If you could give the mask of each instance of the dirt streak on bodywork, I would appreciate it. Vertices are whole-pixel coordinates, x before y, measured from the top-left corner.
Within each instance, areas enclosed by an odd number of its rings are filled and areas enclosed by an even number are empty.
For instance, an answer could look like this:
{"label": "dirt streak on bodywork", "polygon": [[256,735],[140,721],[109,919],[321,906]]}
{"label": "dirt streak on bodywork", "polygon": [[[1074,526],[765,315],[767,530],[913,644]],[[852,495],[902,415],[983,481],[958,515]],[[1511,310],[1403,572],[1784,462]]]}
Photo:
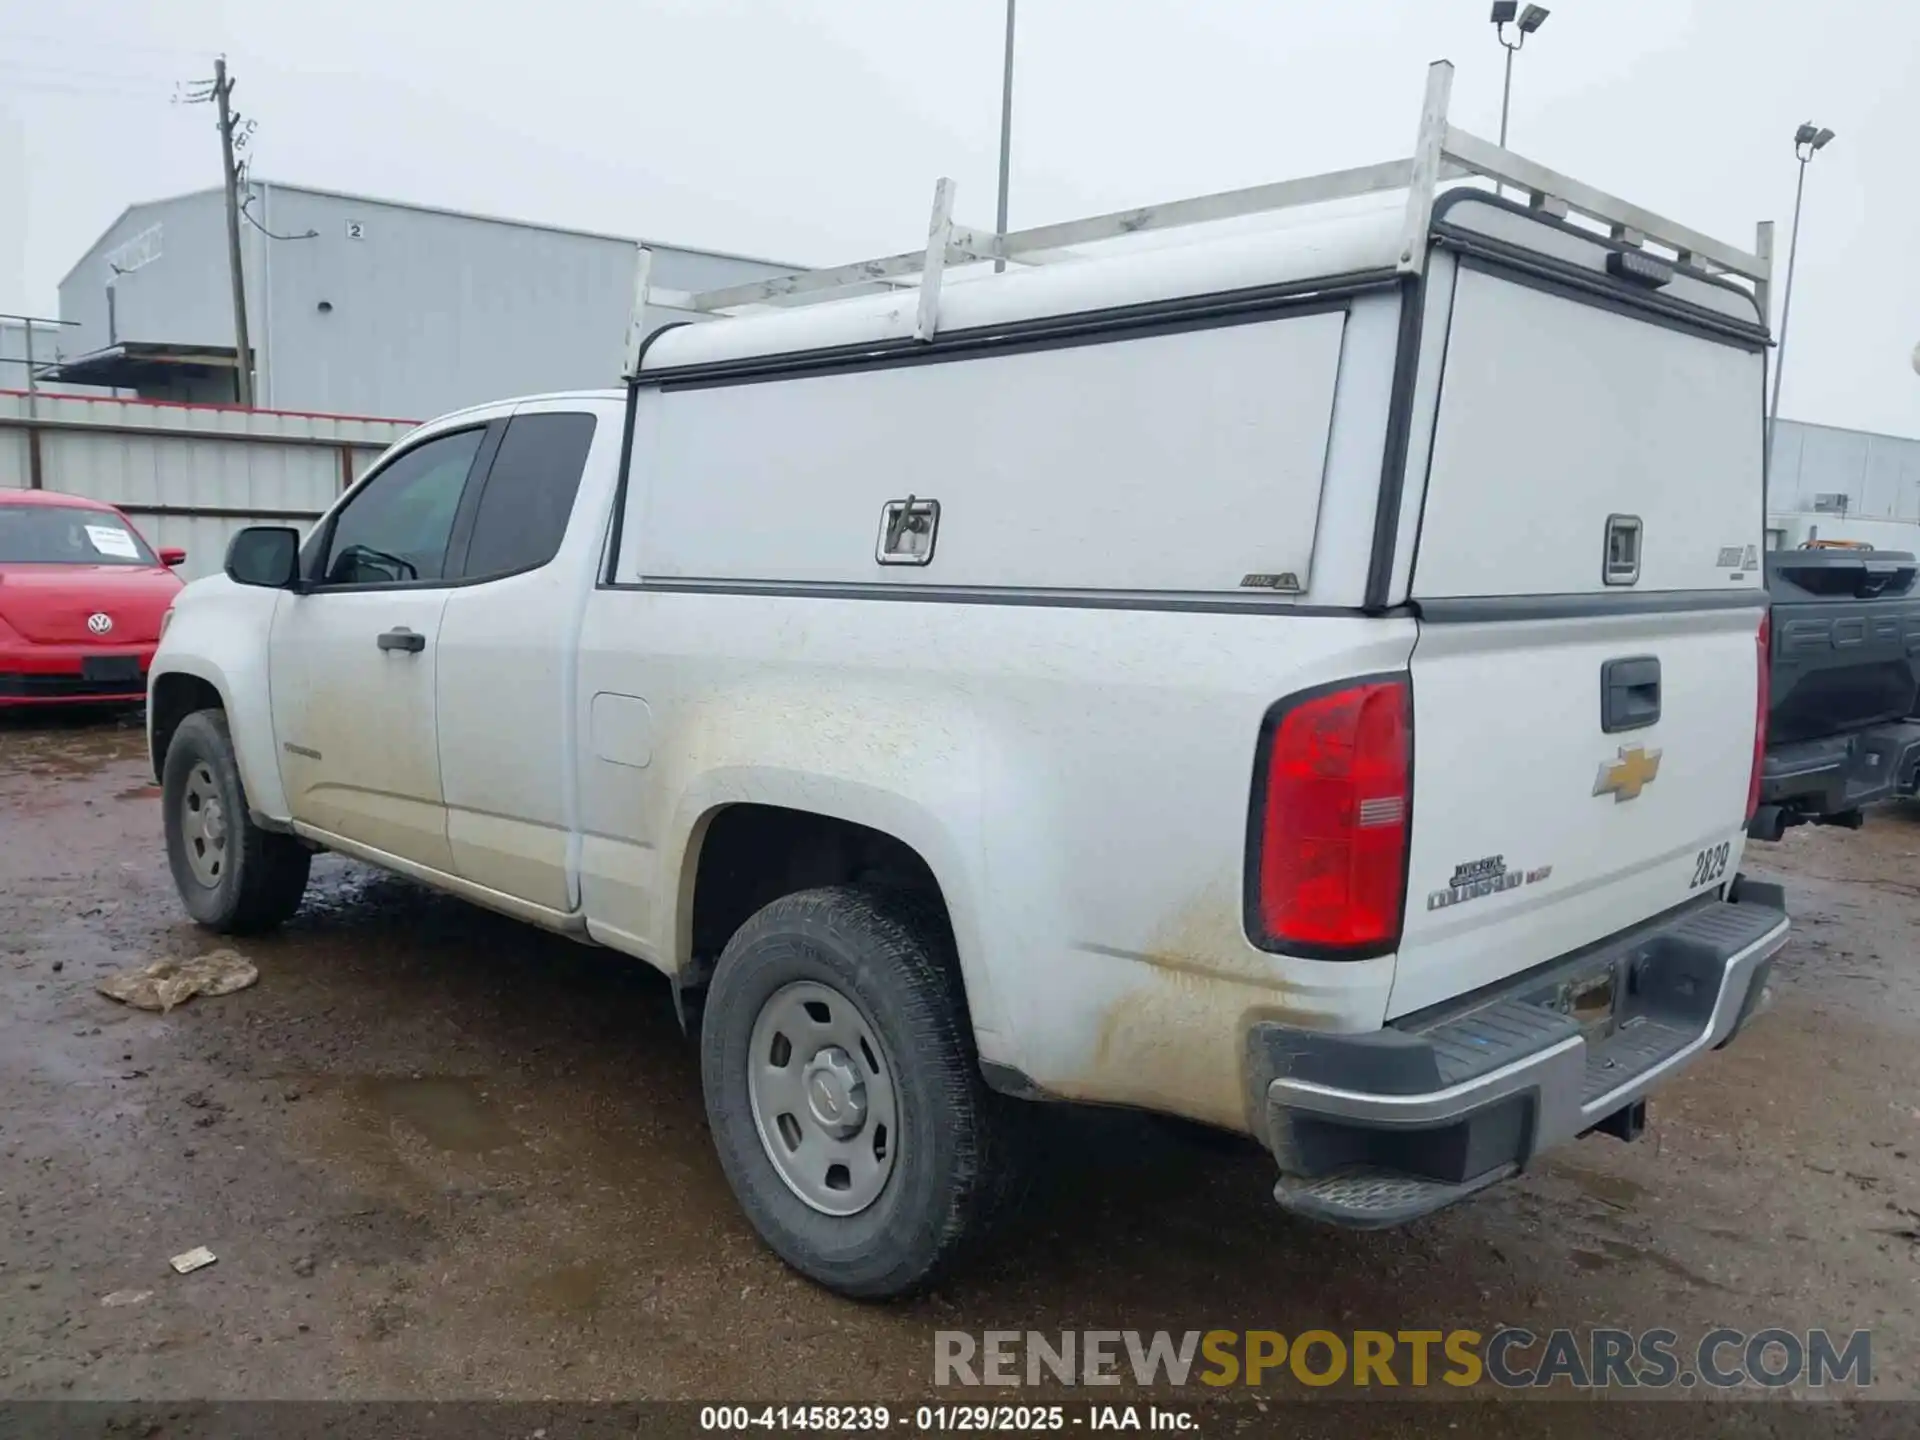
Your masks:
{"label": "dirt streak on bodywork", "polygon": [[1138,953],[1113,952],[1117,964],[1128,960],[1128,985],[1101,1013],[1089,1063],[1080,1074],[1057,1088],[1064,1096],[1148,1107],[1246,1133],[1256,1133],[1257,1118],[1250,1112],[1244,1039],[1248,1026],[1262,1019],[1309,1026],[1315,1023],[1311,1010],[1266,956],[1250,947],[1243,934],[1237,888],[1218,882],[1205,888],[1158,929]]}

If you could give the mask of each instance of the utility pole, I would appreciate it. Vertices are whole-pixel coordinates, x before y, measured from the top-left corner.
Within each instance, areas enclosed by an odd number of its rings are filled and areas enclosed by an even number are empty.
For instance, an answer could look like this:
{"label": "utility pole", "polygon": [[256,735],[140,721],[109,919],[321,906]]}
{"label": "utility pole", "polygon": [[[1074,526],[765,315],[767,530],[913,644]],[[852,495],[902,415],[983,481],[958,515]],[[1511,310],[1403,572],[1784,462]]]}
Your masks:
{"label": "utility pole", "polygon": [[[998,235],[1004,239],[1009,226],[1009,195],[1014,56],[1015,48],[1015,0],[1007,0],[1005,45],[999,158],[998,191],[996,219]],[[1005,259],[995,261],[995,272],[1005,271]]]}
{"label": "utility pole", "polygon": [[222,143],[225,199],[236,357],[236,401],[241,407],[252,408],[254,404],[251,348],[248,332],[240,237],[240,209],[234,139],[234,119],[228,102],[234,82],[228,78],[224,56],[215,60],[214,94]]}
{"label": "utility pole", "polygon": [[1514,45],[1504,45],[1505,53],[1505,65],[1500,118],[1498,144],[1503,150],[1506,146],[1510,108],[1511,86],[1514,56],[1520,46]]}
{"label": "utility pole", "polygon": [[[1514,56],[1523,46],[1528,36],[1538,31],[1550,13],[1545,7],[1529,3],[1522,11],[1515,0],[1496,0],[1492,7],[1491,18],[1499,42],[1506,51],[1498,144],[1505,149],[1507,140]],[[1510,24],[1516,27],[1514,37],[1509,40],[1507,28]]]}
{"label": "utility pole", "polygon": [[1785,287],[1783,298],[1779,334],[1774,361],[1774,382],[1765,440],[1765,458],[1770,469],[1779,408],[1795,269],[1797,258],[1801,214],[1807,168],[1813,155],[1834,138],[1834,131],[1806,122],[1797,128],[1794,139],[1796,159],[1799,165]]}

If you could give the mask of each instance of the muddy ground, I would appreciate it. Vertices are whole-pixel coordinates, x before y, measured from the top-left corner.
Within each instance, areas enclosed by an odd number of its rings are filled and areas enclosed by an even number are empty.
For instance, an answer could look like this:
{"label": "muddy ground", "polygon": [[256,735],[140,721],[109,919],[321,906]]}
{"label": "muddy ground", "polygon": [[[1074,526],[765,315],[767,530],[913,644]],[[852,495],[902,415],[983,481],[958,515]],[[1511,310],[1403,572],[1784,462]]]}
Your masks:
{"label": "muddy ground", "polygon": [[[413,1397],[899,1400],[928,1393],[936,1329],[1453,1328],[1588,1326],[1872,1329],[1876,1393],[1920,1397],[1920,996],[1912,937],[1920,906],[1920,809],[1875,814],[1863,833],[1803,830],[1749,858],[1787,880],[1798,929],[1775,974],[1776,1006],[1743,1040],[1661,1095],[1640,1143],[1594,1138],[1464,1208],[1395,1233],[1352,1235],[1294,1223],[1271,1207],[1269,1163],[1257,1152],[1216,1154],[1128,1116],[1063,1120],[1041,1194],[995,1253],[927,1298],[886,1308],[845,1303],[799,1281],[759,1247],[732,1202],[704,1131],[694,1052],[677,1031],[664,984],[641,965],[567,943],[326,856],[303,914],[283,934],[241,946],[262,972],[256,987],[156,1016],[96,995],[99,978],[131,963],[216,949],[176,907],[137,720],[0,722],[0,1398]],[[166,1258],[201,1244],[218,1264],[183,1278]]]}

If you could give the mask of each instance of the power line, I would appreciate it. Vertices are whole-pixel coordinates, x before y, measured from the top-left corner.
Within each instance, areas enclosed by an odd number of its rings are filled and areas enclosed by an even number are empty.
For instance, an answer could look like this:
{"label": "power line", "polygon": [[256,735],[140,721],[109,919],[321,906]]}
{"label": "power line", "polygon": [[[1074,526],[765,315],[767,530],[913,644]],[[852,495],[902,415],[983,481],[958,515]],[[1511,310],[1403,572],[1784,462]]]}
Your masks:
{"label": "power line", "polygon": [[[319,237],[319,232],[312,228],[300,234],[280,234],[272,231],[264,224],[253,216],[250,210],[254,197],[250,188],[240,206],[241,217],[271,241],[300,241]],[[240,180],[242,187],[248,186],[247,167],[243,165]]]}
{"label": "power line", "polygon": [[112,83],[145,83],[166,84],[165,77],[154,71],[138,73],[84,69],[61,65],[49,65],[17,58],[0,58],[0,68],[24,73],[30,78],[46,78],[64,82],[75,80],[85,82],[102,81]]}
{"label": "power line", "polygon": [[225,55],[216,57],[212,81],[191,81],[193,89],[179,101],[187,104],[212,103],[216,104],[221,141],[236,360],[235,373],[237,403],[244,408],[253,408],[252,353],[248,330],[240,238],[241,209],[238,199],[240,166],[235,153],[247,146],[255,124],[239,116],[229,104],[236,82],[228,75]]}
{"label": "power line", "polygon": [[7,29],[0,31],[0,41],[10,46],[39,45],[69,52],[77,43],[83,43],[87,51],[105,53],[117,51],[126,55],[147,55],[163,57],[170,68],[205,53],[192,47],[150,45],[118,38],[87,34],[82,41],[74,35],[61,36],[35,32]]}
{"label": "power line", "polygon": [[119,85],[94,82],[75,83],[58,79],[22,78],[0,74],[0,88],[10,91],[115,98],[127,98],[159,104],[165,103],[169,93],[158,81],[150,88],[139,88],[134,85]]}

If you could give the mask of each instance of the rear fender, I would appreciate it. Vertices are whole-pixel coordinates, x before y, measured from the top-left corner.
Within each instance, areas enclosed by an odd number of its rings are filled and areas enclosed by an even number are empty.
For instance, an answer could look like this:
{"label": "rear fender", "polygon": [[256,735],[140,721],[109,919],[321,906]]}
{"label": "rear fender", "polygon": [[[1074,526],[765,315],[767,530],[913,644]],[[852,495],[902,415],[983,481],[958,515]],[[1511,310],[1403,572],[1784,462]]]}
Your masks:
{"label": "rear fender", "polygon": [[[837,692],[830,702],[783,693],[776,703],[755,705],[753,695],[735,692],[714,706],[692,706],[681,716],[682,740],[660,746],[680,769],[660,874],[677,877],[672,928],[675,972],[690,959],[694,884],[702,843],[712,818],[729,804],[777,806],[850,822],[887,834],[918,853],[938,883],[950,918],[974,1028],[987,1052],[1004,1026],[985,956],[987,941],[980,928],[983,899],[980,866],[978,758],[971,725],[941,724],[922,709],[901,702],[896,726],[885,722],[890,697],[880,692],[859,699]],[[860,743],[850,743],[847,714],[861,716]],[[870,743],[880,735],[892,736],[888,744]]]}

